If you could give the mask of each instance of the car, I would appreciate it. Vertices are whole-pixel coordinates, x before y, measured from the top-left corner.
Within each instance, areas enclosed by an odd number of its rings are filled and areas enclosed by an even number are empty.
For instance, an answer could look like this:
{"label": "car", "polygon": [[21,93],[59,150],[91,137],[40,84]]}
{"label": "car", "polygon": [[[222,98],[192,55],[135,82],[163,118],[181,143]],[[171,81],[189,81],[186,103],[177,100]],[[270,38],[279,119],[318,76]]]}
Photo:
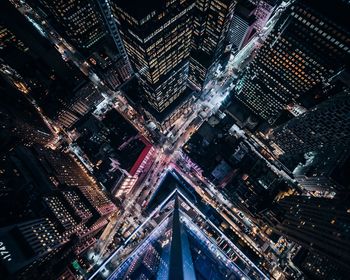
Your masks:
{"label": "car", "polygon": [[141,205],[142,209],[143,207],[144,209],[147,204],[147,200],[144,200]]}

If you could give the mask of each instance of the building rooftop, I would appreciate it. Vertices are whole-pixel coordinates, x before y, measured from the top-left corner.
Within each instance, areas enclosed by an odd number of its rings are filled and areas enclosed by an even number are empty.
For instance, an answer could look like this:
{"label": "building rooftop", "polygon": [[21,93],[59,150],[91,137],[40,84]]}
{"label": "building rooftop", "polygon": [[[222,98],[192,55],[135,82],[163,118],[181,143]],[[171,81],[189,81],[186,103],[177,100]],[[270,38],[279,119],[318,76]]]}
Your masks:
{"label": "building rooftop", "polygon": [[164,0],[146,0],[148,1],[140,0],[127,1],[123,0],[115,0],[116,5],[119,7],[131,16],[138,20],[142,19],[154,11],[159,9],[164,6],[165,6],[166,1]]}
{"label": "building rooftop", "polygon": [[137,83],[136,77],[129,82],[125,84],[122,88],[131,104],[141,104],[143,108],[153,116],[157,122],[162,123],[172,116],[176,111],[186,104],[191,101],[195,93],[193,90],[187,87],[184,92],[163,111],[159,112],[152,107],[145,99],[141,99],[146,95],[141,86]]}
{"label": "building rooftop", "polygon": [[[99,279],[106,276],[104,268],[108,268],[108,279],[205,279],[267,279],[266,275],[256,266],[252,260],[229,240],[221,230],[210,222],[202,219],[203,214],[196,204],[179,190],[175,189],[163,199],[159,203],[155,210],[149,216],[149,221],[138,228],[134,235],[143,236],[139,242],[133,242],[117,249],[100,267],[91,277],[91,279]],[[223,241],[232,250],[222,250],[217,243],[219,235]],[[127,247],[127,253],[123,259],[118,258]],[[146,235],[142,233],[146,228],[148,233]]]}
{"label": "building rooftop", "polygon": [[239,141],[228,133],[229,128],[231,127],[233,123],[231,117],[227,116],[218,122],[215,120],[204,122],[200,128],[194,133],[184,146],[183,149],[188,156],[202,169],[204,177],[212,178],[211,174],[223,159],[230,164],[230,159],[239,143]]}
{"label": "building rooftop", "polygon": [[152,114],[159,123],[161,123],[165,121],[170,117],[193,97],[194,93],[193,89],[187,88],[186,89],[186,90],[162,112],[158,112],[152,107],[148,104],[145,104],[145,109]]}
{"label": "building rooftop", "polygon": [[113,109],[106,114],[103,120],[98,119],[92,115],[88,115],[77,123],[77,129],[80,135],[77,141],[78,145],[86,155],[89,160],[94,167],[94,171],[100,182],[108,189],[113,188],[123,175],[122,174],[126,172],[132,176],[135,174],[152,147],[150,143],[127,121],[117,111]]}

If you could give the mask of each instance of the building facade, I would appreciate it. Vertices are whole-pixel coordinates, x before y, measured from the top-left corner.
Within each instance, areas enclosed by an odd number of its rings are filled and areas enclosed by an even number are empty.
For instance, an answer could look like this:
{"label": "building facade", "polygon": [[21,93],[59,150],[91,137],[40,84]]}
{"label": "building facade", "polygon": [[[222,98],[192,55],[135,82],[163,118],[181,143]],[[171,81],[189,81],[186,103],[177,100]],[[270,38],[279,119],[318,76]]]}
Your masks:
{"label": "building facade", "polygon": [[0,268],[1,274],[4,279],[27,279],[29,278],[28,274],[35,278],[46,276],[48,276],[48,272],[52,267],[53,260],[68,241],[69,240],[60,235],[55,224],[48,218],[41,218],[37,219],[34,219],[3,228],[0,230],[1,246],[0,250],[1,250]]}
{"label": "building facade", "polygon": [[231,23],[232,17],[237,1],[233,0],[197,0],[194,10],[193,29],[193,35],[190,68],[189,80],[196,88],[201,89],[204,85],[209,71],[220,56],[225,47],[225,43],[227,39],[227,34]]}
{"label": "building facade", "polygon": [[349,36],[346,20],[346,14],[350,4],[340,1],[330,7],[321,1],[309,0],[307,1],[297,1],[288,8],[278,21],[273,31],[269,36],[246,72],[243,76],[241,85],[237,89],[237,98],[254,112],[272,125],[288,104],[318,83],[322,83],[339,71],[349,62],[350,44],[348,40]]}
{"label": "building facade", "polygon": [[290,196],[279,201],[279,206],[282,211],[283,215],[282,221],[278,223],[274,226],[274,230],[278,233],[285,236],[303,246],[303,247],[316,252],[329,258],[343,267],[349,269],[350,259],[350,242],[349,227],[350,217],[349,204],[343,201],[330,199],[302,196]]}
{"label": "building facade", "polygon": [[230,27],[229,34],[229,41],[232,45],[233,51],[238,51],[244,47],[256,31],[255,29],[257,20],[255,14],[258,7],[250,2],[246,1],[238,4],[234,13]]}
{"label": "building facade", "polygon": [[55,25],[59,28],[57,29],[62,32],[66,39],[72,43],[77,48],[84,49],[89,48],[92,46],[104,36],[106,32],[103,22],[102,16],[95,1],[81,0],[66,1],[62,0],[56,0],[52,1],[42,0],[43,3],[46,9],[53,17]]}
{"label": "building facade", "polygon": [[192,28],[192,10],[194,6],[194,1],[190,0],[182,1],[155,1],[150,1],[142,11],[137,7],[141,5],[144,6],[144,1],[138,1],[131,4],[124,1],[113,1],[112,5],[112,9],[117,20],[120,32],[122,38],[127,52],[134,68],[138,73],[148,103],[159,113],[163,112],[166,108],[181,96],[186,91],[189,68],[189,58],[191,46]]}
{"label": "building facade", "polygon": [[346,91],[323,102],[309,111],[289,121],[285,124],[275,129],[272,137],[279,147],[286,153],[291,154],[313,152],[317,152],[334,147],[338,147],[339,149],[347,147],[350,141],[350,120],[349,116],[350,112],[350,93]]}

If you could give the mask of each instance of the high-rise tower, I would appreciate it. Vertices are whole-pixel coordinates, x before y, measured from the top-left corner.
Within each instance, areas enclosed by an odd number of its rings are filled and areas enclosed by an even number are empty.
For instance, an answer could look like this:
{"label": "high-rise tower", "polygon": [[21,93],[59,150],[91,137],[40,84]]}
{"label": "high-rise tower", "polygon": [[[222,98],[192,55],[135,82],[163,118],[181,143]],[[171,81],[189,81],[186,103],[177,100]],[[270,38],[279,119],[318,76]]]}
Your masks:
{"label": "high-rise tower", "polygon": [[350,91],[345,91],[340,94],[327,100],[305,113],[291,120],[274,130],[272,137],[279,147],[286,153],[291,154],[313,152],[317,152],[328,148],[337,147],[341,149],[347,147],[350,142]]}
{"label": "high-rise tower", "polygon": [[336,1],[331,5],[321,1],[308,0],[304,1],[296,1],[278,21],[274,29],[260,50],[243,77],[241,85],[238,89],[238,99],[258,115],[270,123],[274,123],[287,104],[299,97],[316,84],[325,81],[349,63],[350,51],[349,32],[347,15],[350,9],[350,5],[344,1]]}
{"label": "high-rise tower", "polygon": [[[208,231],[203,230],[203,224],[188,213],[202,213],[191,203],[186,196],[176,189],[157,206],[157,210],[149,216],[152,217],[161,213],[162,219],[146,237],[137,244],[133,250],[125,255],[125,259],[115,262],[119,252],[124,250],[124,248],[117,250],[91,275],[89,279],[98,279],[103,273],[108,274],[109,279],[142,279],[146,278],[151,279],[189,280],[196,279],[237,279],[237,278],[266,280],[267,277],[254,262],[232,243],[226,245],[231,248],[227,253],[219,248],[217,242],[213,236],[208,236]],[[215,236],[216,232],[210,223],[205,222],[205,226],[209,228],[211,233]],[[227,239],[224,233],[220,232],[220,239],[223,244]],[[106,272],[105,267],[111,268]],[[230,253],[235,257],[228,257]],[[137,231],[142,230],[143,225]]]}
{"label": "high-rise tower", "polygon": [[283,214],[282,220],[274,226],[274,230],[278,233],[284,235],[308,249],[316,252],[329,258],[343,267],[350,269],[350,240],[349,229],[350,215],[349,204],[339,200],[302,196],[290,196],[283,199],[279,203],[279,207]]}
{"label": "high-rise tower", "polygon": [[256,31],[255,29],[256,25],[256,18],[255,13],[257,9],[257,6],[248,1],[244,1],[237,5],[235,13],[234,13],[230,27],[228,40],[232,45],[233,50],[239,50],[243,48]]}
{"label": "high-rise tower", "polygon": [[103,22],[102,16],[95,1],[81,0],[74,0],[70,1],[60,0],[42,0],[43,4],[53,17],[55,24],[59,31],[62,31],[65,37],[68,41],[72,42],[75,47],[82,49],[89,48],[105,35],[106,31]]}
{"label": "high-rise tower", "polygon": [[112,9],[117,20],[121,36],[123,40],[125,47],[135,71],[138,72],[148,102],[158,113],[162,112],[185,92],[187,85],[189,66],[189,58],[191,46],[192,28],[192,10],[194,6],[194,0],[175,1],[157,0],[148,1],[146,5],[143,1],[134,1],[131,3],[121,0],[116,0],[112,2]]}
{"label": "high-rise tower", "polygon": [[236,5],[237,0],[197,0],[194,10],[193,35],[191,57],[189,81],[199,89],[203,87],[209,71],[220,56],[225,47],[225,43],[230,25],[233,12]]}

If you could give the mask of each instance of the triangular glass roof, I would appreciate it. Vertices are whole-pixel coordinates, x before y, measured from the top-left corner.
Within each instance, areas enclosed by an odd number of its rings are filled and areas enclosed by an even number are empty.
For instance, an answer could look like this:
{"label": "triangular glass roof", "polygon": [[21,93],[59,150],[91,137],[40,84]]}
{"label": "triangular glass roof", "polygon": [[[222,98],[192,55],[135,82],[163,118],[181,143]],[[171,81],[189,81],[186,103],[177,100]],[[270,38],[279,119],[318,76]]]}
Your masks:
{"label": "triangular glass roof", "polygon": [[[107,259],[89,279],[133,279],[177,279],[198,279],[202,280],[229,279],[269,279],[266,275],[213,224],[206,217],[179,188],[174,188],[170,194],[150,213],[149,217],[126,241],[122,247],[117,250]],[[218,246],[222,239],[232,248],[229,255]],[[151,226],[154,221],[158,221],[155,226]],[[220,240],[215,237],[219,236]]]}

